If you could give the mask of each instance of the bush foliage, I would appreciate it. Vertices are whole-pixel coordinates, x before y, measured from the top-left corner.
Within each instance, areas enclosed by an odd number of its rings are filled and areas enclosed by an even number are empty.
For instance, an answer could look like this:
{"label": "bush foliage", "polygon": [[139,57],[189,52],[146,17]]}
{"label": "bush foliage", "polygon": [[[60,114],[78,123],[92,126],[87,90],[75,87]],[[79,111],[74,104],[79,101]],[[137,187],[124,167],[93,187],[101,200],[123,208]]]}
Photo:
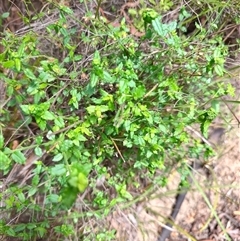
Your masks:
{"label": "bush foliage", "polygon": [[[117,204],[136,201],[145,180],[152,185],[166,185],[169,173],[174,168],[178,167],[182,177],[182,182],[186,183],[189,170],[189,159],[211,154],[211,150],[198,140],[194,140],[186,127],[191,126],[199,126],[203,136],[207,137],[208,127],[218,115],[220,98],[227,94],[234,94],[234,87],[215,78],[225,74],[224,64],[229,51],[220,34],[211,35],[217,28],[217,23],[207,29],[196,23],[194,35],[188,33],[188,22],[194,15],[183,6],[177,19],[167,22],[156,9],[141,9],[139,28],[146,33],[141,38],[131,34],[129,23],[123,18],[118,27],[110,25],[104,17],[98,17],[89,12],[85,17],[84,30],[79,33],[77,27],[68,28],[69,18],[76,20],[70,7],[58,5],[58,20],[46,26],[44,38],[49,39],[60,48],[61,56],[51,55],[42,50],[42,37],[32,30],[20,35],[6,31],[2,33],[1,43],[5,49],[0,55],[1,72],[0,77],[6,87],[6,97],[1,109],[0,165],[4,178],[8,180],[7,186],[3,185],[0,196],[4,209],[0,223],[0,233],[6,236],[16,237],[22,240],[33,240],[37,237],[46,237],[48,232],[57,237],[73,237],[84,235],[85,240],[114,240],[114,231],[97,231],[92,234],[88,227],[76,234],[75,225],[90,217],[103,218],[111,212]],[[23,221],[19,220],[7,221],[14,216],[23,216]],[[9,178],[15,167],[20,171]],[[166,4],[167,10],[173,5]],[[12,148],[16,139],[17,146]]]}

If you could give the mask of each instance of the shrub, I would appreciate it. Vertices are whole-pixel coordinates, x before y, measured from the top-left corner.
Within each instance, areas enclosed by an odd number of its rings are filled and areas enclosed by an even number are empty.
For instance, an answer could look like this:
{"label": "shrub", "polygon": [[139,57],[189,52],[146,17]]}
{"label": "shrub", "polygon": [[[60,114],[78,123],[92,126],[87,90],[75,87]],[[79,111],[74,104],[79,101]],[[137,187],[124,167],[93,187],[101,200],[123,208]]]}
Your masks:
{"label": "shrub", "polygon": [[[36,237],[46,237],[47,232],[62,237],[74,236],[74,223],[83,221],[89,217],[103,218],[119,203],[134,201],[142,185],[141,180],[144,179],[153,184],[166,185],[169,171],[177,165],[182,176],[182,183],[186,182],[188,174],[188,158],[197,158],[204,152],[208,154],[209,150],[202,142],[193,139],[186,127],[199,125],[202,133],[206,138],[210,123],[217,117],[220,97],[234,92],[232,86],[215,80],[215,76],[221,76],[225,73],[224,63],[228,50],[220,36],[208,37],[206,29],[197,26],[198,33],[193,39],[185,34],[184,21],[190,16],[184,8],[177,20],[164,24],[161,16],[151,9],[145,9],[142,15],[142,19],[146,34],[138,39],[130,34],[129,23],[123,20],[118,28],[105,24],[103,20],[89,17],[88,35],[81,33],[82,48],[89,48],[88,57],[79,52],[75,28],[67,29],[67,20],[73,13],[69,7],[61,6],[59,10],[59,20],[55,23],[47,26],[47,36],[57,42],[64,54],[63,59],[43,54],[40,48],[39,36],[31,31],[19,36],[6,32],[1,42],[5,49],[0,56],[1,66],[4,70],[0,77],[5,82],[7,99],[1,111],[1,129],[0,150],[1,169],[7,178],[9,186],[2,191],[1,198],[8,213],[2,220],[0,228],[2,234],[19,238],[23,240],[32,240]],[[110,240],[114,235],[113,231],[96,233],[96,240]],[[24,216],[22,221],[6,222],[14,215]],[[82,198],[82,203],[76,203],[77,196]],[[12,147],[14,139],[18,141],[16,147]],[[87,232],[86,238],[95,234]],[[64,211],[70,210],[69,217]],[[81,209],[81,213],[74,212]]]}

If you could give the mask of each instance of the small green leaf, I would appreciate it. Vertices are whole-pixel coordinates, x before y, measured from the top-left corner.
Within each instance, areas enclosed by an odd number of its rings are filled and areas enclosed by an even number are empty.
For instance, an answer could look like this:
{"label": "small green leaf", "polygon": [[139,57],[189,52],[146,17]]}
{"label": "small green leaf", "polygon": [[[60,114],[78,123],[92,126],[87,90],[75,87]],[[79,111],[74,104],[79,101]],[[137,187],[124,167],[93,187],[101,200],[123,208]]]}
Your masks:
{"label": "small green leaf", "polygon": [[4,138],[2,134],[0,134],[0,148],[3,148],[4,144]]}
{"label": "small green leaf", "polygon": [[55,136],[52,131],[48,131],[47,136],[46,134],[47,139],[52,140],[56,139],[55,138]]}
{"label": "small green leaf", "polygon": [[90,77],[90,84],[92,88],[96,86],[98,82],[99,78],[98,77],[95,73],[92,73]]}
{"label": "small green leaf", "polygon": [[222,76],[223,76],[223,75],[225,71],[222,65],[216,64],[214,67],[214,69],[217,75]]}
{"label": "small green leaf", "polygon": [[208,138],[208,130],[211,123],[211,121],[207,120],[206,120],[202,122],[200,126],[201,131],[204,137],[207,138]]}
{"label": "small green leaf", "polygon": [[34,195],[38,190],[37,187],[31,187],[29,191],[28,192],[28,197],[30,197]]}
{"label": "small green leaf", "polygon": [[101,63],[101,58],[99,52],[100,51],[95,51],[93,61],[92,62],[94,66],[99,66]]}
{"label": "small green leaf", "polygon": [[77,138],[79,141],[84,142],[87,140],[84,136],[84,135],[79,134]]}
{"label": "small green leaf", "polygon": [[42,119],[47,120],[54,120],[55,119],[55,115],[49,111],[45,111],[43,115],[42,116],[41,115]]}
{"label": "small green leaf", "polygon": [[76,199],[79,192],[78,189],[69,185],[69,186],[64,188],[61,190],[61,194],[62,198],[61,205],[62,206],[65,208],[69,209],[74,203]]}
{"label": "small green leaf", "polygon": [[45,120],[40,119],[36,119],[37,124],[38,124],[40,129],[44,131],[46,128],[46,124],[47,124]]}
{"label": "small green leaf", "polygon": [[165,126],[161,124],[158,124],[159,129],[164,133],[167,133],[167,130]]}
{"label": "small green leaf", "polygon": [[30,230],[35,229],[37,227],[35,223],[28,223],[27,225],[27,229]]}
{"label": "small green leaf", "polygon": [[115,82],[115,78],[112,77],[109,73],[110,72],[104,71],[103,72],[103,82],[106,83],[114,83]]}
{"label": "small green leaf", "polygon": [[152,152],[148,150],[146,156],[148,158],[149,158],[154,154]]}
{"label": "small green leaf", "polygon": [[48,231],[44,228],[42,227],[38,227],[35,229],[41,238],[45,237],[44,236],[47,232]]}
{"label": "small green leaf", "polygon": [[78,182],[77,186],[79,191],[82,192],[84,192],[85,188],[86,189],[88,185],[88,180],[86,176],[82,173],[79,173],[78,176],[77,182]]}
{"label": "small green leaf", "polygon": [[11,237],[17,236],[16,235],[15,231],[11,228],[9,227],[6,231],[7,235]]}
{"label": "small green leaf", "polygon": [[124,123],[125,128],[127,132],[130,130],[131,125],[131,121],[130,120],[126,120]]}
{"label": "small green leaf", "polygon": [[15,59],[15,66],[18,72],[19,71],[21,70],[21,63],[20,59]]}
{"label": "small green leaf", "polygon": [[64,5],[60,5],[60,10],[68,14],[72,14],[71,15],[73,14],[73,10],[70,8]]}
{"label": "small green leaf", "polygon": [[0,152],[0,170],[7,170],[9,168],[11,161],[6,154],[1,151]]}
{"label": "small green leaf", "polygon": [[32,71],[33,70],[27,69],[29,68],[24,68],[23,70],[25,74],[29,79],[36,80],[36,77]]}
{"label": "small green leaf", "polygon": [[41,157],[43,153],[41,148],[40,147],[36,147],[34,150],[35,154],[40,157]]}
{"label": "small green leaf", "polygon": [[45,202],[46,200],[46,204],[49,203],[57,203],[61,200],[60,199],[59,195],[55,194],[51,194],[47,196]]}
{"label": "small green leaf", "polygon": [[82,55],[74,55],[73,60],[76,61],[80,61],[82,59]]}
{"label": "small green leaf", "polygon": [[20,105],[21,108],[23,112],[27,114],[28,116],[30,114],[29,107],[29,105]]}
{"label": "small green leaf", "polygon": [[66,126],[65,125],[64,121],[62,117],[58,116],[59,117],[54,118],[54,122],[55,124],[58,128],[62,128]]}
{"label": "small green leaf", "polygon": [[22,201],[22,204],[25,200],[25,197],[23,193],[22,192],[18,194],[18,197],[21,203]]}
{"label": "small green leaf", "polygon": [[150,22],[158,17],[158,13],[153,9],[148,8],[144,9],[142,16],[145,23],[152,23]]}
{"label": "small green leaf", "polygon": [[39,175],[38,175],[35,173],[34,177],[32,179],[32,184],[33,186],[37,186],[38,185],[40,180]]}
{"label": "small green leaf", "polygon": [[57,156],[56,154],[52,160],[53,162],[57,162],[63,159],[63,155],[60,153],[57,154]]}
{"label": "small green leaf", "polygon": [[215,113],[219,113],[220,109],[220,104],[219,100],[213,100],[211,103],[211,107],[217,112]]}
{"label": "small green leaf", "polygon": [[62,68],[58,65],[54,65],[53,64],[52,69],[56,74],[60,76],[64,74],[65,74],[66,70],[65,68]]}
{"label": "small green leaf", "polygon": [[55,165],[55,166],[51,168],[51,171],[52,175],[60,176],[66,173],[66,169],[64,164],[59,164]]}
{"label": "small green leaf", "polygon": [[164,24],[159,21],[161,21],[161,17],[154,19],[152,22],[153,27],[156,32],[157,32],[159,36],[164,37],[166,37],[168,33],[169,33],[176,30],[177,27],[177,23],[178,22],[174,21],[168,24]]}
{"label": "small green leaf", "polygon": [[15,61],[13,60],[8,60],[10,61],[6,61],[2,63],[3,67],[6,68],[11,68],[15,66]]}
{"label": "small green leaf", "polygon": [[17,233],[21,231],[26,229],[27,225],[28,224],[22,223],[18,224],[14,227],[14,228]]}
{"label": "small green leaf", "polygon": [[9,17],[10,13],[8,12],[4,12],[1,16],[2,19],[5,19]]}
{"label": "small green leaf", "polygon": [[22,152],[18,150],[14,152],[11,156],[12,159],[17,163],[21,164],[25,164],[26,160],[26,158]]}
{"label": "small green leaf", "polygon": [[90,106],[86,108],[88,113],[91,114],[95,113],[96,107],[97,106]]}

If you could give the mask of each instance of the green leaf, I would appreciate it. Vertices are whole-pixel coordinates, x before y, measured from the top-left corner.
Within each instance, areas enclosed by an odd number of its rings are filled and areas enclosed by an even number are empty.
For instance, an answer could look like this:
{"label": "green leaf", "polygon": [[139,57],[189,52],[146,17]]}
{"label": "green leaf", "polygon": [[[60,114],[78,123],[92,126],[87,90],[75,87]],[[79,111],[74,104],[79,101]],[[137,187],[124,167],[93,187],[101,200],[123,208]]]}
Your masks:
{"label": "green leaf", "polygon": [[84,142],[87,140],[84,136],[84,135],[79,134],[77,138],[79,141]]}
{"label": "green leaf", "polygon": [[35,223],[28,223],[27,225],[27,229],[30,230],[35,229],[37,227]]}
{"label": "green leaf", "polygon": [[22,192],[18,194],[18,199],[19,197],[20,202],[22,202],[22,203],[26,200],[24,194]]}
{"label": "green leaf", "polygon": [[80,61],[82,59],[82,55],[74,55],[73,60],[76,61]]}
{"label": "green leaf", "polygon": [[131,121],[130,120],[126,120],[124,123],[125,128],[127,132],[130,130],[131,125]]}
{"label": "green leaf", "polygon": [[86,87],[85,86],[84,91],[85,95],[89,97],[93,95],[95,92],[96,91],[94,87],[91,86],[91,83],[88,83]]}
{"label": "green leaf", "polygon": [[60,199],[59,195],[55,194],[51,194],[47,196],[46,199],[46,204],[51,203],[57,203],[61,200]]}
{"label": "green leaf", "polygon": [[222,65],[216,64],[215,66],[214,64],[214,69],[217,75],[222,76],[224,76],[222,75],[226,72],[225,71]]}
{"label": "green leaf", "polygon": [[66,73],[66,69],[64,68],[62,68],[58,65],[54,65],[53,64],[52,69],[56,74],[60,76]]}
{"label": "green leaf", "polygon": [[52,131],[48,131],[47,136],[46,134],[47,139],[52,140],[56,139],[55,138],[55,136]]}
{"label": "green leaf", "polygon": [[37,145],[41,145],[44,139],[43,136],[37,136],[35,140]]}
{"label": "green leaf", "polygon": [[0,148],[3,148],[4,144],[4,137],[1,133],[0,135]]}
{"label": "green leaf", "polygon": [[95,113],[96,107],[97,106],[90,106],[86,108],[87,112],[91,115],[91,114]]}
{"label": "green leaf", "polygon": [[42,149],[40,147],[36,147],[34,150],[35,154],[40,157],[43,155]]}
{"label": "green leaf", "polygon": [[159,35],[162,37],[165,37],[168,32],[166,28],[166,25],[163,24],[159,21],[161,21],[161,17],[158,18],[153,20],[152,23],[154,29],[158,34]]}
{"label": "green leaf", "polygon": [[0,152],[0,170],[7,170],[9,167],[11,163],[11,160],[7,157],[9,156],[5,155],[1,150]]}
{"label": "green leaf", "polygon": [[41,238],[45,237],[44,236],[47,232],[48,231],[44,228],[42,227],[38,227],[35,229]]}
{"label": "green leaf", "polygon": [[204,137],[207,138],[208,138],[208,130],[211,123],[211,121],[207,120],[206,120],[202,122],[200,126],[201,131]]}
{"label": "green leaf", "polygon": [[78,181],[77,185],[78,189],[80,192],[84,192],[85,188],[86,189],[88,185],[88,179],[83,173],[79,173],[78,176]]}
{"label": "green leaf", "polygon": [[106,105],[100,105],[100,110],[101,112],[105,112],[109,110],[109,107]]}
{"label": "green leaf", "polygon": [[38,124],[40,129],[43,131],[46,129],[46,123],[47,125],[46,121],[38,118],[37,120],[36,118],[37,124]]}
{"label": "green leaf", "polygon": [[[22,43],[19,47],[18,50],[18,54],[21,58],[25,53],[26,43]],[[20,61],[20,60],[19,59],[19,61]]]}
{"label": "green leaf", "polygon": [[154,154],[152,152],[148,150],[146,156],[148,158],[149,158]]}
{"label": "green leaf", "polygon": [[213,100],[211,103],[211,107],[217,112],[215,113],[219,113],[220,109],[220,101],[218,100]]}
{"label": "green leaf", "polygon": [[21,108],[23,112],[27,114],[28,116],[30,114],[29,107],[29,105],[20,105]]}
{"label": "green leaf", "polygon": [[66,169],[64,164],[58,164],[56,165],[49,170],[51,170],[51,174],[56,176],[60,176],[65,174],[66,173]]}
{"label": "green leaf", "polygon": [[115,82],[115,78],[112,77],[109,73],[110,72],[104,71],[103,72],[103,82],[106,83],[114,83]]}
{"label": "green leaf", "polygon": [[59,117],[54,118],[54,122],[55,124],[58,128],[62,128],[66,126],[65,125],[64,121],[62,117],[58,116]]}
{"label": "green leaf", "polygon": [[28,192],[28,197],[30,197],[34,195],[38,190],[38,188],[36,187],[31,187]]}
{"label": "green leaf", "polygon": [[32,184],[33,186],[37,186],[39,184],[40,178],[38,174],[37,176],[36,172],[34,176],[32,179]]}
{"label": "green leaf", "polygon": [[41,71],[41,73],[40,73],[38,78],[44,82],[52,82],[57,78],[51,74],[47,72]]}
{"label": "green leaf", "polygon": [[57,156],[56,154],[52,160],[53,162],[57,162],[63,159],[63,155],[60,153],[57,154]]}
{"label": "green leaf", "polygon": [[101,58],[99,52],[100,51],[95,51],[93,61],[92,62],[94,66],[99,66],[101,63]]}
{"label": "green leaf", "polygon": [[142,14],[143,19],[145,23],[152,23],[150,22],[158,17],[158,13],[153,9],[148,8],[144,9],[144,10]]}
{"label": "green leaf", "polygon": [[161,21],[161,17],[154,19],[152,22],[153,27],[156,32],[157,32],[159,36],[164,37],[166,37],[168,33],[169,33],[176,30],[177,27],[177,23],[178,22],[174,21],[168,24],[164,24],[159,21]]}
{"label": "green leaf", "polygon": [[158,124],[159,129],[165,134],[166,132],[167,134],[167,130],[165,126],[161,124]]}
{"label": "green leaf", "polygon": [[11,156],[12,159],[17,163],[21,164],[25,164],[26,160],[26,158],[22,152],[18,150],[14,152]]}
{"label": "green leaf", "polygon": [[15,66],[18,72],[19,71],[21,70],[21,63],[20,59],[15,59]]}
{"label": "green leaf", "polygon": [[33,70],[27,69],[29,68],[24,68],[23,70],[25,74],[29,79],[36,80],[36,77],[32,71]]}
{"label": "green leaf", "polygon": [[45,111],[43,115],[42,116],[41,115],[42,119],[47,120],[54,120],[55,119],[55,115],[49,111]]}
{"label": "green leaf", "polygon": [[6,68],[13,68],[15,65],[15,61],[13,60],[8,60],[10,61],[6,61],[2,63],[3,67]]}
{"label": "green leaf", "polygon": [[4,12],[1,16],[2,19],[5,19],[9,17],[10,13],[8,12]]}
{"label": "green leaf", "polygon": [[14,227],[15,231],[15,232],[19,232],[25,230],[27,226],[27,224],[23,223],[19,223],[21,224],[18,224]]}
{"label": "green leaf", "polygon": [[135,89],[133,95],[134,93],[134,98],[136,99],[140,99],[145,95],[146,91],[145,87],[142,85],[140,85]]}
{"label": "green leaf", "polygon": [[16,232],[10,227],[6,230],[7,235],[11,237],[11,236],[14,237],[16,236]]}
{"label": "green leaf", "polygon": [[90,85],[92,88],[96,86],[98,82],[99,78],[98,77],[95,73],[92,73],[90,77]]}
{"label": "green leaf", "polygon": [[73,13],[73,10],[70,8],[64,5],[60,5],[60,10],[70,15],[74,14]]}
{"label": "green leaf", "polygon": [[69,209],[74,203],[77,198],[78,193],[79,193],[78,189],[71,186],[68,186],[64,188],[61,191],[62,200],[61,201],[61,205],[64,209],[65,208]]}

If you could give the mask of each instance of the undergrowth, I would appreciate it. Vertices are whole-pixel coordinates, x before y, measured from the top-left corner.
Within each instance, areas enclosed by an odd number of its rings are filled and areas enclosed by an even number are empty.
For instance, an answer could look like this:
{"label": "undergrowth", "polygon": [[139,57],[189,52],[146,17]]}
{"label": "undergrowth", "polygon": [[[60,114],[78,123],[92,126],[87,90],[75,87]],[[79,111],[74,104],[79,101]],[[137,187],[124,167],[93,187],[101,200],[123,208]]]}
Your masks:
{"label": "undergrowth", "polygon": [[[216,22],[207,28],[195,22],[194,38],[188,32],[188,21],[195,15],[183,5],[176,20],[165,22],[155,7],[142,9],[141,16],[143,37],[137,38],[130,33],[129,23],[123,18],[118,26],[111,26],[104,17],[97,18],[94,13],[88,12],[81,23],[76,19],[70,7],[58,4],[58,20],[46,26],[44,38],[54,42],[63,54],[58,58],[41,51],[42,37],[32,31],[19,35],[6,31],[2,33],[1,44],[5,50],[0,54],[1,73],[0,77],[6,86],[6,96],[1,105],[0,128],[0,167],[3,176],[2,180],[0,233],[6,237],[15,237],[21,240],[37,240],[37,238],[56,237],[61,240],[114,240],[114,231],[84,226],[89,218],[104,219],[118,204],[132,202],[138,198],[144,179],[153,185],[166,185],[169,171],[177,166],[182,176],[182,184],[187,185],[189,159],[197,158],[201,155],[211,155],[212,151],[198,140],[194,140],[187,130],[187,126],[199,126],[203,136],[207,138],[209,125],[218,116],[221,97],[228,94],[235,95],[232,85],[216,80],[216,76],[222,76],[226,73],[224,66],[228,51],[221,34],[212,34],[220,23]],[[77,27],[68,28],[68,18],[82,24],[84,31],[77,33]],[[171,1],[167,1],[166,8],[172,8]]]}

